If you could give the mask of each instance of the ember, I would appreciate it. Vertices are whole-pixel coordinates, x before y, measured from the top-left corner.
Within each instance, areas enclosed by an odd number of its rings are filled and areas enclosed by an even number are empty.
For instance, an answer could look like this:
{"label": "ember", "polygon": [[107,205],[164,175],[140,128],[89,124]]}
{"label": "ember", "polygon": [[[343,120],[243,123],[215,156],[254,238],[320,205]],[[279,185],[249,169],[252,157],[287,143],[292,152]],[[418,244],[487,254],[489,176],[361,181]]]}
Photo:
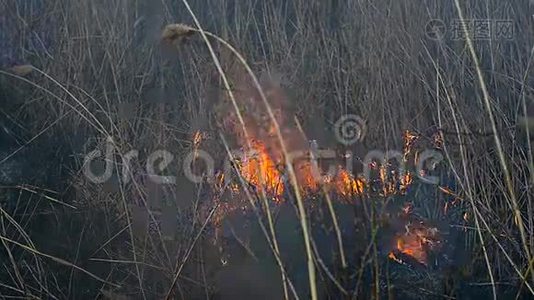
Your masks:
{"label": "ember", "polygon": [[389,253],[388,257],[398,262],[402,260],[395,253],[400,253],[411,258],[424,265],[428,265],[428,256],[430,252],[439,249],[440,245],[437,228],[433,227],[427,227],[421,222],[415,225],[411,224],[406,225],[406,232],[396,237],[396,245],[394,246],[394,250]]}
{"label": "ember", "polygon": [[408,234],[398,238],[396,247],[398,251],[413,258],[422,264],[427,265],[427,254],[424,248],[424,244],[423,239],[416,235],[412,234]]}

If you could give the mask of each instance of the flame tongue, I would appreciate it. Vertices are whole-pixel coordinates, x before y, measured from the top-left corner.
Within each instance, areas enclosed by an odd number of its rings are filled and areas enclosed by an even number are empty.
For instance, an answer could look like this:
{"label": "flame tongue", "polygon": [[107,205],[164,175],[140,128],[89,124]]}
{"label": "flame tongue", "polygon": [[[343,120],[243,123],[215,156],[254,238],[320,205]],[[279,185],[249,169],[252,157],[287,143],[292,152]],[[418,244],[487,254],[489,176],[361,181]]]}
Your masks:
{"label": "flame tongue", "polygon": [[364,179],[360,178],[355,178],[344,169],[340,168],[338,174],[337,179],[335,183],[336,191],[340,194],[344,196],[351,196],[356,195],[363,194],[365,185]]}
{"label": "flame tongue", "polygon": [[393,251],[389,253],[388,257],[398,262],[403,263],[395,253],[400,253],[407,256],[424,265],[428,265],[428,255],[430,251],[435,250],[439,248],[439,240],[437,228],[431,227],[426,227],[424,224],[420,223],[416,225],[406,225],[406,232],[403,234],[397,237],[395,246]]}
{"label": "flame tongue", "polygon": [[284,191],[284,187],[281,174],[277,168],[277,163],[272,159],[267,150],[267,147],[261,142],[254,140],[250,142],[252,149],[251,154],[247,156],[239,167],[241,174],[246,181],[258,189],[274,197],[281,197]]}
{"label": "flame tongue", "polygon": [[[270,154],[266,145],[260,141],[256,140],[252,140],[250,144],[252,149],[248,156],[244,157],[243,161],[239,165],[239,171],[243,177],[249,184],[275,198],[279,199],[283,196],[284,190],[284,180],[279,166],[285,166],[282,158],[276,159]],[[324,184],[340,196],[349,197],[364,194],[365,182],[361,177],[355,177],[346,170],[339,166],[337,172],[333,178],[317,178],[315,167],[309,159],[305,159],[294,162],[297,179],[300,190],[306,194],[318,193],[321,185]]]}
{"label": "flame tongue", "polygon": [[424,242],[420,238],[415,235],[406,235],[397,239],[397,250],[402,253],[413,258],[417,261],[422,264],[427,265],[427,255],[426,250],[424,246]]}

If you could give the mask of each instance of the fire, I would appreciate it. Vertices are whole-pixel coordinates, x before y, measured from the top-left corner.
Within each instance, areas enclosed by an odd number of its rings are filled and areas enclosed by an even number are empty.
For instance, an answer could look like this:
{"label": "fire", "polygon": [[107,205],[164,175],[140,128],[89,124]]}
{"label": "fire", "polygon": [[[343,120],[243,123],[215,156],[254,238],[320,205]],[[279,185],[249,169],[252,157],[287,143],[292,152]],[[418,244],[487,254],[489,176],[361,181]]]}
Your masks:
{"label": "fire", "polygon": [[334,183],[336,191],[340,194],[344,196],[349,196],[360,195],[364,193],[365,183],[364,178],[354,178],[354,176],[344,169],[340,168],[338,174]]}
{"label": "fire", "polygon": [[[247,80],[237,81],[237,95],[243,110],[243,117],[238,117],[237,113],[227,107],[221,107],[221,116],[224,121],[224,128],[236,137],[235,145],[245,151],[250,150],[256,153],[236,163],[238,171],[246,182],[257,191],[262,191],[274,199],[283,200],[283,195],[289,188],[287,174],[285,169],[287,153],[308,153],[307,157],[303,157],[298,161],[292,161],[299,190],[304,195],[318,194],[323,186],[328,191],[334,193],[342,198],[346,198],[367,193],[375,193],[387,197],[400,194],[404,194],[413,181],[412,174],[399,174],[392,171],[396,166],[386,163],[382,167],[376,164],[377,178],[362,178],[351,173],[347,168],[340,165],[349,157],[338,157],[339,163],[336,174],[319,175],[313,156],[310,149],[310,142],[302,131],[297,129],[291,121],[294,115],[291,110],[289,103],[283,89],[277,81],[265,81],[265,94],[271,104],[274,118],[266,114],[259,97]],[[404,158],[415,152],[414,147],[416,142],[419,138],[419,134],[404,131]],[[282,154],[278,133],[283,140],[286,152]],[[246,135],[243,129],[246,128]]]}
{"label": "fire", "polygon": [[427,254],[424,248],[424,244],[423,240],[416,235],[410,234],[398,238],[396,247],[399,252],[409,256],[413,258],[422,264],[427,265]]}
{"label": "fire", "polygon": [[413,204],[409,202],[407,204],[406,202],[402,209],[403,213],[407,216],[409,216],[413,211]]}
{"label": "fire", "polygon": [[197,130],[193,135],[192,142],[194,157],[197,158],[198,158],[198,150],[202,141],[204,137],[204,134],[200,131]]}
{"label": "fire", "polygon": [[433,135],[432,137],[433,141],[432,140],[433,146],[437,149],[442,149],[444,144],[444,140],[443,135],[441,131],[436,131]]}
{"label": "fire", "polygon": [[249,157],[245,157],[239,166],[240,173],[247,182],[256,188],[274,197],[281,197],[284,191],[284,187],[282,177],[280,172],[277,168],[277,163],[271,157],[267,150],[267,147],[261,142],[254,140],[250,142],[252,150]]}
{"label": "fire", "polygon": [[308,161],[303,161],[298,164],[296,170],[297,175],[299,184],[304,193],[314,193],[318,191],[320,187],[320,180],[314,176],[314,170],[315,166],[312,165],[312,162]]}
{"label": "fire", "polygon": [[195,147],[195,148],[199,146],[203,138],[203,133],[199,131],[196,131],[193,136],[193,144]]}
{"label": "fire", "polygon": [[[342,197],[346,198],[367,193],[380,195],[386,197],[397,195],[406,195],[408,188],[414,183],[414,174],[410,171],[400,171],[395,170],[396,165],[389,162],[380,165],[376,161],[370,162],[371,169],[376,170],[376,175],[369,179],[354,175],[340,164],[336,168],[336,174],[320,174],[324,172],[319,168],[319,164],[300,140],[290,138],[289,143],[295,151],[307,154],[292,162],[300,192],[305,195],[311,195],[320,192],[321,187]],[[246,141],[244,136],[238,136],[239,144],[242,149],[249,149],[246,155],[236,162],[238,171],[243,178],[254,190],[263,192],[273,199],[278,200],[283,200],[283,195],[287,188],[289,181],[285,172],[285,158],[279,149],[279,144],[273,136],[271,130],[262,131],[256,128],[255,133]],[[411,153],[418,153],[411,148],[419,136],[406,131],[404,136],[405,142],[404,157]],[[193,145],[198,145],[202,139],[202,135],[196,133],[193,138]],[[285,131],[290,137],[296,135],[290,131]],[[339,157],[340,163],[343,159]]]}
{"label": "fire", "polygon": [[[407,130],[403,132],[402,155],[399,162],[395,163],[397,155],[385,161],[358,162],[369,164],[366,169],[371,169],[366,179],[351,173],[348,166],[343,166],[349,157],[337,157],[335,165],[335,173],[324,174],[314,156],[317,145],[310,142],[301,128],[297,129],[291,121],[295,114],[279,82],[267,80],[263,85],[265,95],[272,108],[275,117],[268,115],[256,89],[246,78],[241,76],[242,70],[236,69],[228,72],[233,78],[235,94],[238,105],[236,109],[225,104],[231,101],[221,101],[216,113],[221,119],[221,129],[235,138],[230,140],[230,148],[243,150],[246,155],[233,161],[235,168],[245,183],[241,181],[228,184],[223,174],[218,177],[213,188],[218,196],[214,199],[220,203],[215,217],[219,226],[225,217],[231,214],[249,210],[253,199],[243,197],[243,191],[265,194],[275,205],[282,203],[289,198],[284,194],[292,189],[286,168],[287,155],[295,153],[304,154],[299,160],[290,162],[295,172],[298,188],[304,199],[315,199],[324,189],[336,201],[352,202],[355,198],[372,199],[376,196],[392,198],[387,200],[397,201],[397,195],[404,196],[419,175],[424,176],[424,170],[417,170],[421,145],[428,140],[426,136]],[[395,216],[405,223],[405,231],[400,227],[401,232],[396,232],[388,257],[402,264],[404,259],[408,258],[427,266],[431,252],[439,246],[439,240],[436,228],[429,227],[418,221],[413,222],[413,206],[410,202],[402,210],[401,215]],[[193,137],[193,148],[197,149],[204,136],[197,132]],[[443,135],[436,135],[433,140],[435,148],[441,149],[443,142]],[[404,170],[406,164],[410,170]]]}
{"label": "fire", "polygon": [[393,251],[389,253],[388,257],[398,262],[400,260],[396,253],[400,253],[404,255],[412,258],[416,261],[424,265],[428,265],[428,258],[430,251],[437,250],[440,246],[437,227],[426,227],[422,222],[414,225],[410,224],[406,225],[406,232],[396,237],[396,244]]}
{"label": "fire", "polygon": [[405,161],[409,158],[408,157],[412,150],[412,148],[419,137],[419,135],[408,130],[407,129],[404,133],[403,137],[404,143],[403,149],[404,155],[404,159]]}
{"label": "fire", "polygon": [[380,195],[384,197],[391,196],[396,194],[401,190],[398,188],[399,180],[397,173],[393,170],[389,169],[390,165],[389,164],[386,164],[378,166],[378,181],[381,187]]}
{"label": "fire", "polygon": [[413,182],[413,177],[411,173],[409,172],[404,173],[406,174],[401,175],[400,181],[400,185],[399,189],[401,194],[406,194],[408,188]]}
{"label": "fire", "polygon": [[388,258],[393,260],[400,264],[405,264],[405,262],[399,258],[392,252],[391,252],[388,254]]}
{"label": "fire", "polygon": [[[281,198],[284,192],[284,182],[282,172],[277,166],[284,166],[284,161],[276,160],[269,153],[266,145],[260,141],[254,140],[250,143],[252,148],[251,155],[245,158],[238,164],[238,168],[242,176],[246,182],[258,190],[261,190],[276,199]],[[302,160],[294,163],[298,184],[301,191],[306,194],[313,194],[319,191],[321,184],[324,184],[328,190],[332,190],[342,196],[348,197],[363,194],[366,184],[364,179],[359,177],[355,177],[348,171],[339,165],[337,173],[333,178],[326,176],[318,178],[318,170],[310,160]]]}

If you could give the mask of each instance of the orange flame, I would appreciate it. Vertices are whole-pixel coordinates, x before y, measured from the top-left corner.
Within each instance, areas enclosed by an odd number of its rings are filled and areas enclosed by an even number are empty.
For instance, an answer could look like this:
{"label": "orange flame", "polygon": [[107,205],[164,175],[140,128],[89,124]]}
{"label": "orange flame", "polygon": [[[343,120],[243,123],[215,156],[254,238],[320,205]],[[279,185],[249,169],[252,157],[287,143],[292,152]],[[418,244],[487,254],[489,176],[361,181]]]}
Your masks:
{"label": "orange flame", "polygon": [[404,143],[403,149],[404,155],[404,159],[405,161],[409,158],[408,157],[412,150],[412,148],[414,144],[419,137],[419,135],[408,130],[407,129],[404,133],[403,137]]}
{"label": "orange flame", "polygon": [[276,162],[272,159],[267,150],[266,146],[262,143],[255,140],[251,142],[252,154],[250,157],[246,157],[239,167],[241,174],[246,181],[255,187],[274,197],[281,197],[284,191],[284,188],[281,174],[277,168]]}
{"label": "orange flame", "polygon": [[402,194],[406,194],[408,188],[413,182],[413,177],[411,173],[409,172],[407,172],[401,176],[400,181],[400,187],[399,187],[401,195]]}
{"label": "orange flame", "polygon": [[[241,161],[237,163],[239,171],[244,180],[258,191],[264,191],[267,195],[279,200],[285,191],[283,175],[284,158],[278,153],[272,153],[266,143],[257,139],[252,139],[250,143],[251,151]],[[321,170],[315,165],[310,156],[293,162],[299,188],[302,193],[309,194],[317,193],[323,185],[330,191],[344,197],[350,197],[364,194],[368,187],[368,182],[360,176],[355,176],[346,169],[340,165],[337,166],[337,171],[335,175],[321,175]],[[405,195],[408,188],[414,181],[413,174],[409,171],[402,173],[390,171],[387,165],[376,166],[378,173],[378,179],[381,184],[380,194],[385,197],[398,194]]]}
{"label": "orange flame", "polygon": [[[263,191],[276,199],[281,199],[284,192],[284,186],[282,172],[276,166],[284,165],[282,159],[275,160],[270,154],[266,145],[263,142],[256,140],[251,141],[252,155],[246,157],[238,164],[238,168],[245,181],[257,189]],[[347,197],[363,194],[366,184],[365,180],[359,177],[355,177],[348,171],[340,166],[338,166],[338,171],[334,178],[326,176],[322,178],[317,178],[316,171],[320,171],[316,169],[311,160],[303,160],[294,162],[297,179],[301,192],[308,194],[318,192],[322,183],[331,190],[342,196]]]}
{"label": "orange flame", "polygon": [[425,227],[422,223],[414,225],[408,224],[405,233],[397,237],[394,249],[387,257],[399,262],[399,259],[394,252],[401,253],[414,259],[418,262],[424,265],[428,265],[428,252],[436,249],[440,247],[437,228],[431,227]]}
{"label": "orange flame", "polygon": [[427,254],[425,248],[424,250],[424,245],[423,240],[416,235],[408,234],[397,239],[397,243],[396,247],[398,251],[413,258],[420,263],[426,265],[427,263]]}
{"label": "orange flame", "polygon": [[363,178],[356,178],[347,171],[340,167],[336,180],[334,183],[337,192],[344,196],[349,196],[360,195],[364,193],[365,182]]}
{"label": "orange flame", "polygon": [[303,161],[299,163],[296,169],[297,179],[302,190],[306,193],[313,193],[318,191],[320,187],[320,183],[314,175],[314,167],[310,161]]}
{"label": "orange flame", "polygon": [[193,144],[195,147],[196,148],[199,146],[203,138],[203,134],[202,132],[197,130],[194,134],[193,137]]}

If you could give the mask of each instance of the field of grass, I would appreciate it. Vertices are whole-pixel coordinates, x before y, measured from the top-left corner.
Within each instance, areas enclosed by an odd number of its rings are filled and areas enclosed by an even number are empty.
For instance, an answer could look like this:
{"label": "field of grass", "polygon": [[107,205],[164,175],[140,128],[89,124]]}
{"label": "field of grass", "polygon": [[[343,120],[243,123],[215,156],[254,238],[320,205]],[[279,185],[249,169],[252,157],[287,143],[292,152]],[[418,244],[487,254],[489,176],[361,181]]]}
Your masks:
{"label": "field of grass", "polygon": [[[531,63],[534,56],[534,6],[532,1],[492,0],[453,1],[359,0],[78,0],[0,0],[0,297],[34,299],[527,299],[534,297],[534,258],[533,155],[529,122],[534,104],[534,81]],[[356,175],[313,185],[288,158],[290,151],[309,150],[311,145],[334,150],[336,163],[349,150],[357,159],[355,171],[367,167],[369,153],[396,151],[408,162],[409,178],[377,167],[376,180],[361,183]],[[337,121],[344,116],[358,116],[361,137],[354,143],[343,143],[336,134]],[[231,151],[264,147],[266,156],[244,167]],[[235,175],[231,183],[202,163],[204,155],[211,158],[216,172],[228,167]],[[440,156],[436,165],[418,165],[424,152]],[[247,168],[267,170],[268,183]],[[438,180],[425,183],[422,167]],[[98,183],[88,173],[110,175]],[[91,153],[105,160],[91,159]],[[189,169],[199,178],[193,181]]]}

